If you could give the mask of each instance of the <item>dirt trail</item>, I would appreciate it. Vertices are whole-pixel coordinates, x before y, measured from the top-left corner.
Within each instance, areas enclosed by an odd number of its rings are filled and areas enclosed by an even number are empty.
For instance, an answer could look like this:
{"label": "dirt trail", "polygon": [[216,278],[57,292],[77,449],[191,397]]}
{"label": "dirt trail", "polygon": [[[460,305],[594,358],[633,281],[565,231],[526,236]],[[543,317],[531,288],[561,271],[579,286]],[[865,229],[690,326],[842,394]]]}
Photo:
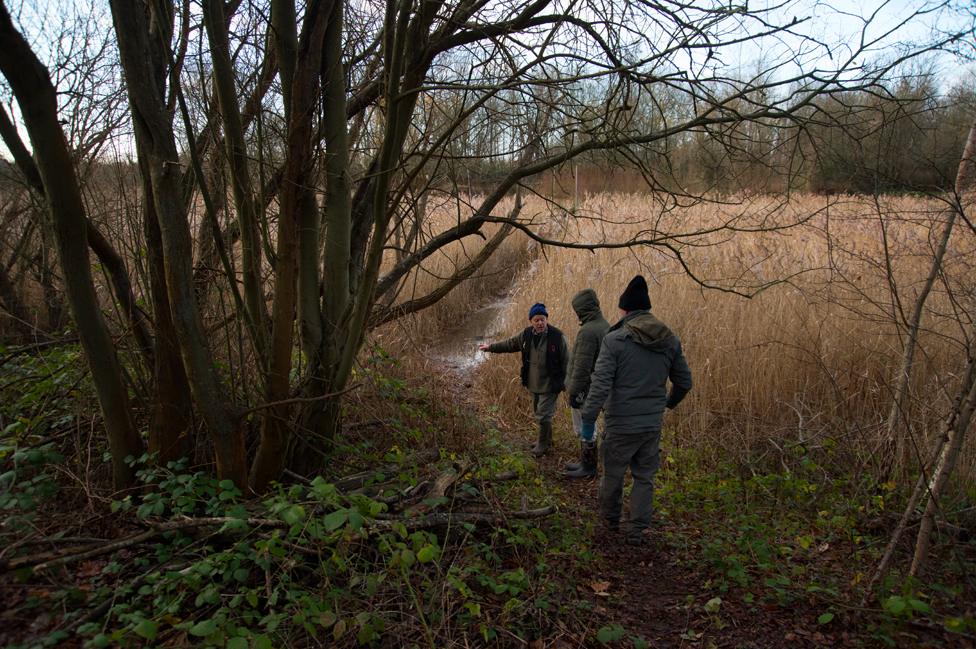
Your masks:
{"label": "dirt trail", "polygon": [[626,532],[609,532],[597,523],[596,498],[598,484],[596,480],[570,481],[560,476],[562,465],[569,457],[558,451],[540,462],[542,469],[550,479],[563,485],[567,510],[566,514],[579,519],[581,524],[593,523],[592,547],[598,558],[591,566],[565,565],[564,570],[578,581],[580,594],[594,603],[593,637],[599,628],[617,624],[626,631],[624,639],[618,646],[630,647],[629,636],[640,636],[654,648],[680,647],[744,649],[843,646],[841,642],[803,631],[805,611],[745,605],[733,598],[723,598],[720,615],[709,614],[703,606],[717,594],[705,576],[690,566],[686,544],[676,540],[692,532],[697,526],[658,520],[652,525],[648,544],[638,547],[626,544]]}
{"label": "dirt trail", "polygon": [[[580,596],[594,602],[592,629],[584,638],[548,638],[544,646],[600,646],[593,641],[599,628],[620,625],[626,632],[621,642],[610,646],[631,647],[630,637],[642,637],[653,648],[683,647],[706,649],[757,649],[764,648],[845,646],[842,642],[803,632],[802,611],[750,606],[723,597],[720,616],[707,613],[703,605],[716,595],[706,576],[696,571],[683,555],[686,544],[674,541],[697,527],[685,520],[683,528],[669,521],[657,521],[652,528],[648,545],[636,548],[627,544],[625,532],[609,533],[597,523],[596,500],[597,480],[569,481],[560,475],[565,462],[574,460],[575,445],[559,439],[553,452],[538,462],[541,470],[551,481],[563,487],[564,514],[593,528],[592,547],[599,560],[585,568],[568,560],[552,572],[577,582]],[[470,384],[471,376],[487,355],[476,350],[478,342],[496,337],[504,325],[504,312],[512,298],[507,294],[482,307],[428,349],[428,357],[458,379],[457,384]],[[454,396],[464,399],[463,390]]]}

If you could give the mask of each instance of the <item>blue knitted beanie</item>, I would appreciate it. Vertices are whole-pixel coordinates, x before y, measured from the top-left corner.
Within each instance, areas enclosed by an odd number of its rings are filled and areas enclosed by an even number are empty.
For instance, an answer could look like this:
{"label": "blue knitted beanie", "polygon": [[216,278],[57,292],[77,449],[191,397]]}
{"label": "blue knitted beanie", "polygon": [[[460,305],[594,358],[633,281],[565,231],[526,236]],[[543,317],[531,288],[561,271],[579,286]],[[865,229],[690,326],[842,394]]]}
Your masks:
{"label": "blue knitted beanie", "polygon": [[542,315],[548,317],[548,313],[544,304],[542,303],[536,303],[529,309],[529,316],[528,316],[530,320],[537,315]]}

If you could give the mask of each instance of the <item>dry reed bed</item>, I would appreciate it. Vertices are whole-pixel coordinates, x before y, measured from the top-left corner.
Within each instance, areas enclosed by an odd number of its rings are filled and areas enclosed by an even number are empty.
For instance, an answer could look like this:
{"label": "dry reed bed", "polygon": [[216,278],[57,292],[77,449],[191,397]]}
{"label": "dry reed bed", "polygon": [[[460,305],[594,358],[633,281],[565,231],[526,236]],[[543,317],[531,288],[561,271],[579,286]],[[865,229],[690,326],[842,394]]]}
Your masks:
{"label": "dry reed bed", "polygon": [[[648,278],[654,312],[680,336],[696,379],[691,397],[668,420],[678,439],[728,457],[776,456],[797,447],[831,447],[848,461],[875,462],[904,341],[903,314],[909,314],[928,271],[945,215],[939,202],[898,196],[881,198],[795,196],[787,203],[767,196],[676,206],[642,197],[604,194],[589,197],[579,208],[576,219],[549,214],[541,204],[530,204],[523,213],[547,223],[548,233],[583,242],[682,233],[669,241],[675,249],[649,248],[585,251],[546,246],[536,262],[514,277],[514,291],[497,336],[512,335],[523,327],[530,304],[545,301],[552,321],[573,339],[579,326],[570,306],[573,294],[585,287],[595,288],[611,323],[619,317],[615,301],[630,278],[639,271]],[[908,412],[913,436],[921,443],[937,431],[962,362],[964,322],[973,314],[973,234],[960,227],[953,236],[943,281],[937,283],[928,301]],[[518,383],[516,355],[490,357],[478,371],[474,386],[487,402],[498,405],[503,414],[529,428],[527,399]],[[685,273],[674,250],[702,282],[753,295],[749,298],[723,290],[705,288]],[[470,306],[478,300],[477,282],[454,305]],[[565,444],[571,444],[567,414],[562,412],[557,424]],[[446,323],[436,316],[418,328],[427,332]],[[734,234],[716,227],[725,224],[743,230]],[[965,474],[973,468],[968,457]]]}

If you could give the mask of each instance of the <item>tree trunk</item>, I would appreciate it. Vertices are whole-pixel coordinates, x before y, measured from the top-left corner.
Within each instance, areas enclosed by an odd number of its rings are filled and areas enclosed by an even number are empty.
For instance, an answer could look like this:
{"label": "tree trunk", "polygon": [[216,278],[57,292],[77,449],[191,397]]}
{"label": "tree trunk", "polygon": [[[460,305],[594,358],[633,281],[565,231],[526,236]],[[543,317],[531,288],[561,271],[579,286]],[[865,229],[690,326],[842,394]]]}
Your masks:
{"label": "tree trunk", "polygon": [[151,408],[148,439],[149,452],[154,454],[159,465],[165,467],[167,463],[183,457],[189,457],[192,452],[192,399],[180,356],[180,352],[167,294],[162,242],[148,171],[143,162],[146,156],[140,155],[140,169],[142,173],[143,189],[142,213],[150,280],[150,292],[155,318],[156,340],[156,351],[154,369],[155,394]]}
{"label": "tree trunk", "polygon": [[112,458],[113,482],[118,489],[134,483],[134,470],[126,461],[127,456],[138,457],[142,451],[142,442],[131,418],[127,394],[115,348],[98,305],[93,283],[88,252],[87,216],[65,137],[58,121],[55,90],[46,70],[14,27],[5,6],[0,5],[0,68],[12,88],[29,134],[48,201],[68,299],[89,364],[107,430]]}
{"label": "tree trunk", "polygon": [[[285,400],[289,395],[294,339],[294,316],[297,303],[297,286],[299,242],[299,221],[314,199],[310,189],[314,163],[312,137],[318,89],[318,75],[324,34],[330,9],[329,3],[316,0],[307,4],[304,24],[291,86],[291,112],[288,122],[286,162],[281,194],[281,205],[279,218],[271,351],[267,398],[270,403]],[[285,464],[291,409],[287,404],[268,408],[263,419],[260,445],[251,470],[250,483],[255,492],[263,491],[270,480],[277,478]],[[286,53],[279,52],[282,70],[287,70]]]}
{"label": "tree trunk", "polygon": [[[320,321],[323,329],[318,332],[320,349],[318,355],[323,367],[330,368],[335,365],[337,357],[336,345],[338,328],[346,313],[350,296],[349,266],[351,257],[351,183],[349,175],[349,140],[346,119],[328,119],[329,116],[346,115],[346,100],[345,77],[341,59],[344,2],[336,2],[325,38],[322,78],[326,119],[324,126],[326,146],[325,170],[326,174],[326,200],[324,208],[325,231],[324,302]],[[310,294],[313,289],[317,299],[318,287],[303,283],[304,290],[303,301],[312,303]],[[312,252],[303,249],[303,265],[312,261]]]}
{"label": "tree trunk", "polygon": [[[156,77],[152,65],[161,55],[152,49],[169,43],[165,33],[150,32],[150,21],[154,30],[165,30],[170,16],[154,14],[151,22],[141,7],[126,0],[111,0],[113,19],[137,138],[142,138],[155,209],[159,221],[167,294],[183,365],[194,401],[202,416],[213,440],[218,476],[232,481],[240,487],[246,486],[247,471],[243,436],[238,419],[233,413],[216,370],[193,290],[192,245],[181,176],[181,171],[170,111],[158,89],[163,86]],[[151,4],[152,11],[160,10],[159,4]]]}
{"label": "tree trunk", "polygon": [[213,63],[213,78],[223,123],[224,138],[227,152],[228,168],[241,236],[241,259],[245,304],[257,338],[254,343],[263,364],[266,358],[266,332],[268,317],[264,303],[261,267],[262,263],[259,227],[257,221],[257,213],[248,166],[248,154],[240,112],[238,105],[234,70],[230,56],[227,23],[223,8],[223,0],[206,0],[203,4],[204,21],[211,49],[211,59]]}
{"label": "tree trunk", "polygon": [[946,428],[944,443],[932,472],[927,491],[927,501],[916,540],[915,550],[909,573],[911,577],[916,577],[926,562],[930,545],[931,534],[935,524],[935,518],[939,511],[939,501],[955,467],[969,426],[976,408],[976,358],[970,358],[965,378],[955,402],[956,406],[949,423]]}

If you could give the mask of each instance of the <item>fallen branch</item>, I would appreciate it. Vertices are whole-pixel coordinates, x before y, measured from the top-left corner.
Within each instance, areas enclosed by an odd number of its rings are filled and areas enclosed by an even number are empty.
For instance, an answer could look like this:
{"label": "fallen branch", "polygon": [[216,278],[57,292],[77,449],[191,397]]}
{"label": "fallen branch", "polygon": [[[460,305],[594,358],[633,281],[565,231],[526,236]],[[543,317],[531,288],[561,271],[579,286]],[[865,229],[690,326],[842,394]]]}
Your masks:
{"label": "fallen branch", "polygon": [[373,496],[372,499],[390,506],[400,504],[409,504],[421,498],[423,494],[430,484],[428,480],[423,480],[417,484],[404,490],[398,492],[389,496]]}
{"label": "fallen branch", "polygon": [[[30,567],[36,572],[45,572],[57,567],[89,559],[143,543],[165,532],[211,527],[221,527],[228,523],[244,522],[249,527],[283,529],[291,526],[283,520],[256,518],[243,519],[231,517],[203,517],[178,519],[150,524],[152,528],[80,553],[69,553],[51,557],[50,553],[13,559],[0,566],[0,571],[7,571]],[[555,505],[537,509],[495,513],[481,512],[439,512],[418,516],[375,519],[367,522],[363,529],[368,534],[391,531],[401,524],[408,530],[433,528],[465,523],[498,525],[513,519],[532,519],[546,517],[558,511]]]}
{"label": "fallen branch", "polygon": [[[376,475],[382,473],[388,473],[401,470],[405,464],[390,464],[379,467],[369,469],[338,479],[333,483],[337,490],[341,492],[346,492],[361,488],[365,483]],[[409,460],[414,465],[424,464],[439,457],[439,451],[436,449],[430,449]]]}
{"label": "fallen branch", "polygon": [[367,525],[367,529],[371,532],[385,532],[394,530],[399,525],[403,525],[408,531],[431,528],[451,526],[460,523],[485,524],[496,525],[503,524],[513,519],[521,520],[543,518],[554,514],[557,510],[556,505],[550,505],[543,508],[493,514],[477,512],[436,512],[412,518],[396,518],[371,520]]}
{"label": "fallen branch", "polygon": [[[457,481],[461,477],[468,471],[470,464],[466,462],[456,467],[453,466],[444,471],[434,482],[425,499],[426,500],[442,498]],[[424,502],[421,502],[409,508],[405,513],[409,516],[414,516],[429,511],[435,507]]]}
{"label": "fallen branch", "polygon": [[[242,520],[230,517],[211,517],[209,518],[180,519],[151,524],[151,529],[131,535],[79,553],[70,552],[58,554],[52,557],[51,553],[15,558],[0,566],[0,570],[7,571],[33,566],[34,572],[43,572],[59,566],[84,560],[143,543],[160,534],[168,531],[181,530],[220,525],[233,521]],[[256,527],[288,527],[284,521],[253,518],[245,519],[248,525]]]}

